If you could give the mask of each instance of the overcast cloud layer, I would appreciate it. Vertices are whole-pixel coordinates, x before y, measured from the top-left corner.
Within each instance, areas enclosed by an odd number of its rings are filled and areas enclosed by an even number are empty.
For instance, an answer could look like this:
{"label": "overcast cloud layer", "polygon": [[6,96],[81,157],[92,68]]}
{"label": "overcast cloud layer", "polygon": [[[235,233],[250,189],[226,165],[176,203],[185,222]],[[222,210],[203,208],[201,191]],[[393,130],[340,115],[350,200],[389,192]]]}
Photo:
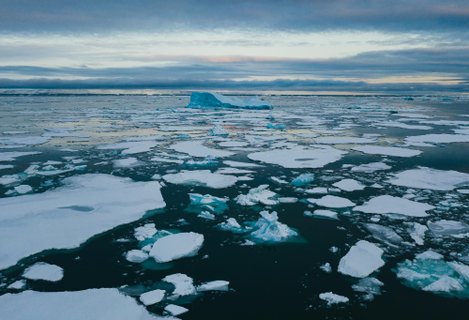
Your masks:
{"label": "overcast cloud layer", "polygon": [[190,1],[178,0],[166,1],[144,0],[127,1],[67,0],[0,0],[0,87],[96,87],[209,88],[297,89],[370,90],[418,90],[469,91],[469,3],[465,1],[263,1]]}

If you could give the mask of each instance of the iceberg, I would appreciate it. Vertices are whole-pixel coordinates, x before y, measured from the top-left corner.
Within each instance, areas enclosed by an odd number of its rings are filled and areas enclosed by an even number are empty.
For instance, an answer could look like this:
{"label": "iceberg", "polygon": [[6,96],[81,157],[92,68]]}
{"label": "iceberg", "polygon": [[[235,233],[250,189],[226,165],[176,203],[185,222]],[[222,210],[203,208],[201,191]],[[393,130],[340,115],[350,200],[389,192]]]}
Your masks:
{"label": "iceberg", "polygon": [[384,262],[381,257],[383,253],[383,250],[374,244],[365,240],[361,240],[351,247],[347,254],[341,258],[338,268],[338,272],[347,275],[358,278],[364,278],[383,266]]}
{"label": "iceberg", "polygon": [[257,229],[251,233],[250,236],[254,241],[272,243],[277,242],[281,242],[289,240],[290,238],[298,236],[298,233],[284,224],[279,222],[278,219],[277,212],[270,213],[267,211],[262,211],[258,214],[262,215],[254,225],[254,229]]}
{"label": "iceberg", "polygon": [[219,108],[242,109],[269,110],[272,109],[272,106],[263,101],[256,97],[253,97],[244,99],[237,97],[230,97],[219,94],[212,93],[206,92],[192,92],[190,99],[190,102],[187,106],[187,108],[197,108],[201,109],[208,108]]}
{"label": "iceberg", "polygon": [[398,264],[394,270],[398,278],[406,285],[412,288],[420,290],[427,291],[437,294],[461,298],[465,299],[469,299],[469,266],[463,264],[458,262],[446,262],[441,255],[429,250],[425,252],[417,255],[414,260],[406,260]]}
{"label": "iceberg", "polygon": [[213,213],[219,214],[224,212],[228,207],[226,203],[228,200],[228,198],[221,198],[213,196],[209,194],[204,195],[196,193],[189,193],[190,204],[186,211],[199,213],[202,210],[209,211]]}
{"label": "iceberg", "polygon": [[249,190],[248,194],[244,195],[242,194],[237,196],[235,199],[238,204],[244,206],[253,206],[259,203],[266,205],[275,205],[280,202],[276,199],[277,195],[275,192],[269,190],[269,185],[265,184]]}
{"label": "iceberg", "polygon": [[296,187],[302,187],[309,184],[314,181],[315,176],[311,173],[306,173],[299,175],[299,176],[292,180],[291,184]]}
{"label": "iceberg", "polygon": [[153,245],[149,255],[154,258],[156,262],[163,263],[175,260],[181,258],[195,256],[201,248],[204,241],[204,235],[192,232],[187,233],[181,233],[168,235],[158,239]]}

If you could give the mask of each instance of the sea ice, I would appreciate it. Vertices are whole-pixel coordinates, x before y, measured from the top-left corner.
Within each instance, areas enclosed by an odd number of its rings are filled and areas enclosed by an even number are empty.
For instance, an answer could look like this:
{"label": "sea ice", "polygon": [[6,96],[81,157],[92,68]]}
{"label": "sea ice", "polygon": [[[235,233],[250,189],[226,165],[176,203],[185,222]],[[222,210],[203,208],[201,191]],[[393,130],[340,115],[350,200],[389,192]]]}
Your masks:
{"label": "sea ice", "polygon": [[299,146],[293,146],[286,149],[276,149],[267,151],[255,152],[247,155],[249,159],[277,165],[287,168],[320,168],[330,163],[340,160],[346,152],[334,148],[329,146],[318,146],[306,148]]}
{"label": "sea ice", "polygon": [[212,281],[204,283],[197,287],[197,291],[199,292],[212,291],[228,291],[229,289],[229,281],[221,280],[214,280],[216,281]]}
{"label": "sea ice", "polygon": [[112,144],[103,145],[98,147],[97,149],[104,150],[118,150],[123,149],[120,154],[126,155],[142,153],[148,152],[159,144],[155,141],[126,141],[128,142],[123,142]]}
{"label": "sea ice", "polygon": [[140,320],[156,320],[157,318],[150,313],[142,306],[137,304],[133,298],[123,295],[116,289],[90,289],[81,291],[53,292],[44,292],[26,291],[16,294],[5,294],[0,297],[0,309],[4,315],[8,314],[8,320],[27,320],[34,319],[63,320],[65,315],[67,320],[100,319],[125,320],[131,319]]}
{"label": "sea ice", "polygon": [[383,253],[383,250],[374,244],[365,240],[361,240],[351,247],[347,254],[341,258],[338,268],[338,272],[347,275],[358,278],[362,278],[366,277],[384,265],[384,262],[381,257]]}
{"label": "sea ice", "polygon": [[148,223],[144,225],[136,228],[135,227],[134,233],[134,237],[139,241],[143,241],[147,239],[152,238],[157,232],[157,230],[154,223]]}
{"label": "sea ice", "polygon": [[176,184],[199,185],[208,187],[216,189],[221,188],[225,188],[229,187],[233,185],[239,180],[236,176],[219,174],[220,173],[212,173],[208,170],[184,170],[175,174],[167,174],[163,176],[164,180],[170,183]]}
{"label": "sea ice", "polygon": [[433,209],[436,207],[426,204],[413,201],[403,198],[395,197],[387,195],[382,195],[373,198],[368,201],[362,205],[356,207],[352,209],[355,211],[359,211],[367,213],[382,214],[396,214],[413,217],[425,217],[429,215],[425,212]]}
{"label": "sea ice", "polygon": [[164,310],[168,313],[174,316],[177,316],[185,313],[189,311],[189,309],[174,304],[170,304],[166,306],[165,306]]}
{"label": "sea ice", "polygon": [[261,216],[258,220],[253,226],[255,230],[249,235],[252,239],[258,242],[281,242],[297,236],[297,232],[293,230],[286,225],[278,221],[278,217],[276,212],[269,213],[268,211],[261,211],[260,214]]}
{"label": "sea ice", "polygon": [[371,233],[374,238],[382,242],[395,246],[400,246],[404,240],[403,239],[403,238],[396,233],[392,228],[385,226],[373,223],[368,223],[366,224],[365,225],[366,229]]}
{"label": "sea ice", "polygon": [[222,108],[245,109],[255,109],[259,110],[272,109],[270,105],[256,97],[252,97],[244,99],[237,97],[230,97],[219,94],[212,93],[206,92],[192,92],[190,102],[187,107],[190,108]]}
{"label": "sea ice", "polygon": [[424,240],[425,234],[428,230],[427,226],[417,223],[413,222],[409,228],[409,233],[410,237],[414,240],[417,245],[422,245],[424,244]]}
{"label": "sea ice", "polygon": [[444,260],[442,256],[430,250],[416,256],[414,260],[406,260],[398,264],[394,270],[397,276],[404,284],[413,288],[444,295],[468,299],[469,297],[469,267],[459,262],[448,262]]}
{"label": "sea ice", "polygon": [[181,258],[195,256],[203,245],[204,239],[204,235],[192,232],[186,232],[184,233],[180,233],[168,235],[158,239],[153,245],[149,255],[154,258],[156,262],[161,263],[167,262]]}
{"label": "sea ice", "polygon": [[38,262],[26,269],[24,273],[23,272],[23,277],[30,280],[42,280],[54,282],[60,281],[63,277],[63,269],[59,266],[41,262]]}
{"label": "sea ice", "polygon": [[465,143],[469,142],[469,135],[465,134],[427,134],[423,135],[406,137],[405,142],[410,145],[425,143]]}
{"label": "sea ice", "polygon": [[335,305],[333,304],[345,303],[349,302],[349,298],[330,292],[327,292],[319,294],[319,298],[327,302],[328,306]]}
{"label": "sea ice", "polygon": [[316,209],[312,215],[313,217],[317,217],[333,219],[338,219],[338,215],[336,212],[329,210],[318,209],[317,211]]}
{"label": "sea ice", "polygon": [[354,203],[348,199],[341,197],[329,195],[326,195],[319,199],[308,198],[307,201],[316,205],[329,208],[343,208],[355,206],[355,203]]}
{"label": "sea ice", "polygon": [[132,168],[137,166],[141,164],[141,162],[137,159],[133,157],[129,157],[129,158],[113,160],[113,166],[116,168]]}
{"label": "sea ice", "polygon": [[31,192],[33,190],[31,186],[27,185],[19,185],[14,188],[17,193],[20,194],[25,194]]}
{"label": "sea ice", "polygon": [[[0,243],[8,243],[9,245],[0,246],[0,269],[14,265],[20,259],[47,249],[65,249],[77,247],[91,237],[120,225],[140,219],[147,211],[164,207],[165,203],[160,192],[160,184],[154,181],[150,182],[135,182],[128,178],[124,178],[103,174],[86,174],[66,178],[62,180],[63,186],[41,193],[0,199],[0,206],[2,210],[0,217]],[[116,197],[116,195],[125,195],[125,197]]]}
{"label": "sea ice", "polygon": [[141,250],[134,249],[129,251],[128,251],[125,256],[127,261],[134,263],[140,263],[148,259],[149,255],[145,252]]}
{"label": "sea ice", "polygon": [[179,273],[175,274],[169,275],[163,278],[162,281],[173,284],[175,288],[172,293],[173,296],[183,296],[192,295],[196,293],[196,290],[193,284],[193,279],[185,274]]}
{"label": "sea ice", "polygon": [[0,152],[0,162],[14,161],[16,158],[20,157],[24,157],[24,156],[40,154],[40,152]]}
{"label": "sea ice", "polygon": [[220,223],[218,226],[219,228],[226,231],[230,231],[235,233],[244,232],[244,230],[242,226],[238,223],[236,219],[231,217],[232,218],[228,218],[225,222]]}
{"label": "sea ice", "polygon": [[178,142],[170,146],[170,148],[178,152],[185,153],[191,156],[196,157],[211,157],[215,158],[220,157],[227,157],[233,155],[234,153],[228,151],[210,148],[203,145],[203,141],[198,140],[194,141],[184,141]]}
{"label": "sea ice", "polygon": [[469,236],[469,225],[463,222],[454,220],[439,220],[437,221],[429,221],[427,224],[430,230],[435,236],[446,237],[450,236],[458,238],[467,237]]}
{"label": "sea ice", "polygon": [[269,190],[269,185],[265,184],[249,190],[249,192],[245,195],[242,194],[237,196],[235,199],[237,203],[243,206],[253,206],[259,203],[266,205],[275,205],[279,203],[277,199],[276,200],[277,194]]}
{"label": "sea ice", "polygon": [[298,187],[302,187],[309,184],[314,181],[315,176],[311,173],[306,173],[299,175],[299,176],[292,180],[291,184],[294,186]]}
{"label": "sea ice", "polygon": [[382,294],[381,293],[381,288],[384,284],[379,280],[373,277],[369,277],[361,279],[357,283],[352,286],[352,289],[357,292],[360,292],[365,294],[364,299],[370,301],[374,299],[374,296]]}
{"label": "sea ice", "polygon": [[390,183],[399,186],[403,186],[412,188],[427,189],[442,191],[449,191],[463,184],[469,184],[469,174],[450,170],[440,170],[424,167],[419,167],[416,169],[407,170],[393,175],[389,180]]}
{"label": "sea ice", "polygon": [[225,211],[228,207],[226,203],[228,200],[228,198],[221,198],[213,196],[209,194],[204,195],[196,193],[189,193],[190,202],[190,206],[187,210],[191,212],[199,212],[201,209],[216,213],[221,213]]}
{"label": "sea ice", "polygon": [[165,295],[165,291],[160,289],[156,289],[148,292],[146,292],[140,295],[139,300],[146,306],[152,305],[157,303],[163,300]]}
{"label": "sea ice", "polygon": [[352,148],[354,150],[359,151],[366,154],[374,154],[390,156],[403,157],[411,157],[416,156],[422,153],[422,151],[407,148],[397,147],[393,147],[373,145],[366,145],[364,146],[360,146]]}
{"label": "sea ice", "polygon": [[353,179],[343,179],[333,184],[333,186],[338,188],[344,191],[348,191],[349,192],[353,191],[362,190],[365,188],[365,185],[364,185],[358,181]]}
{"label": "sea ice", "polygon": [[356,172],[371,173],[382,170],[387,170],[391,168],[392,167],[383,162],[371,162],[373,163],[362,164],[351,168],[351,172]]}
{"label": "sea ice", "polygon": [[208,134],[211,136],[225,136],[225,137],[229,135],[229,134],[222,125],[218,124],[217,123],[214,127],[209,130]]}
{"label": "sea ice", "polygon": [[315,138],[312,140],[316,143],[323,144],[359,144],[372,143],[376,141],[375,139],[357,137],[337,136],[324,136],[322,137]]}

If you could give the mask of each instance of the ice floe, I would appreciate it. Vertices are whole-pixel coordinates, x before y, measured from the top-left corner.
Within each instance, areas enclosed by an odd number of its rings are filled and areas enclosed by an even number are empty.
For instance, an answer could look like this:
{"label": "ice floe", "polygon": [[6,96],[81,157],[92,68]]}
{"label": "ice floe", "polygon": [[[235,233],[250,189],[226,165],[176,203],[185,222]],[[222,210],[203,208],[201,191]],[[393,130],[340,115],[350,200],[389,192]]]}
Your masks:
{"label": "ice floe", "polygon": [[118,143],[99,146],[97,149],[104,150],[118,150],[122,149],[121,154],[125,155],[129,154],[136,154],[141,153],[148,152],[159,144],[155,141],[128,141],[126,142],[122,142]]}
{"label": "ice floe", "polygon": [[237,196],[235,199],[238,204],[245,206],[253,206],[259,203],[265,205],[275,205],[280,202],[276,199],[278,195],[274,192],[269,190],[269,185],[261,185],[255,188],[250,189],[248,193],[244,195],[242,194]]}
{"label": "ice floe", "polygon": [[160,289],[156,289],[151,291],[146,292],[141,295],[140,295],[139,299],[143,304],[147,306],[155,304],[162,301],[164,299],[165,295],[165,291]]}
{"label": "ice floe", "polygon": [[164,180],[170,183],[177,184],[198,185],[216,189],[219,188],[225,188],[229,187],[233,185],[239,180],[236,176],[213,173],[208,170],[184,170],[180,172],[175,174],[167,174],[163,176]]}
{"label": "ice floe", "polygon": [[221,280],[214,280],[216,281],[212,281],[204,283],[198,286],[197,289],[198,292],[213,291],[228,291],[229,289],[229,281]]}
{"label": "ice floe", "polygon": [[469,142],[469,134],[426,134],[424,135],[406,137],[405,142],[409,145],[418,145],[424,143],[424,144],[443,143],[465,143]]}
{"label": "ice floe", "polygon": [[451,170],[439,170],[426,167],[417,167],[419,168],[403,171],[395,174],[388,180],[392,185],[403,186],[412,188],[427,189],[442,191],[447,191],[452,190],[462,184],[469,184],[469,174],[459,172]]}
{"label": "ice floe", "polygon": [[169,275],[163,278],[162,281],[169,283],[170,283],[174,286],[174,290],[172,292],[172,296],[174,297],[192,295],[196,293],[196,289],[193,283],[193,279],[185,274],[179,273],[175,274]]}
{"label": "ice floe", "polygon": [[364,185],[358,181],[353,179],[343,179],[333,184],[333,186],[338,188],[344,191],[348,191],[349,192],[353,191],[362,190],[365,188],[365,185]]}
{"label": "ice floe", "polygon": [[422,153],[422,151],[413,149],[398,147],[381,146],[373,145],[367,145],[354,147],[351,149],[367,154],[373,154],[389,156],[402,157],[411,157],[416,156]]}
{"label": "ice floe", "polygon": [[293,179],[291,183],[292,185],[298,187],[302,187],[309,184],[314,181],[315,177],[314,174],[310,173],[306,173],[302,174]]}
{"label": "ice floe", "polygon": [[41,262],[39,262],[27,268],[23,274],[23,277],[30,280],[43,280],[47,281],[54,282],[60,281],[63,277],[63,269],[59,266]]}
{"label": "ice floe", "polygon": [[254,225],[253,224],[254,231],[250,233],[250,238],[256,242],[262,243],[264,242],[271,243],[287,241],[291,238],[298,236],[298,233],[284,224],[279,222],[277,212],[270,213],[267,211],[262,211],[258,214],[262,215]]}
{"label": "ice floe", "polygon": [[469,225],[461,221],[451,220],[447,220],[443,219],[441,220],[433,221],[429,221],[427,224],[429,229],[433,235],[441,237],[453,237],[460,238],[469,237]]}
{"label": "ice floe", "polygon": [[40,154],[40,152],[0,152],[0,162],[14,161],[16,158],[32,155]]}
{"label": "ice floe", "polygon": [[168,235],[158,239],[153,245],[149,254],[156,262],[161,263],[167,262],[186,257],[196,256],[202,246],[204,241],[204,235],[192,232],[186,232],[184,233],[180,233]]}
{"label": "ice floe", "polygon": [[256,152],[248,154],[249,159],[266,163],[275,164],[287,168],[320,168],[330,163],[340,160],[346,152],[327,146],[305,147],[295,146],[287,149],[275,149],[273,150]]}
{"label": "ice floe", "polygon": [[[43,193],[25,195],[9,198],[0,198],[0,206],[2,210],[0,217],[0,243],[9,243],[9,246],[0,246],[0,269],[13,265],[20,259],[47,249],[58,249],[75,248],[91,237],[120,225],[140,219],[147,211],[164,207],[165,203],[160,192],[160,186],[158,182],[135,182],[128,178],[122,178],[104,174],[84,174],[63,179],[63,186]],[[126,197],[115,197],[120,194]]]}
{"label": "ice floe", "polygon": [[192,92],[190,102],[187,107],[190,108],[222,108],[245,109],[257,109],[259,110],[272,109],[271,105],[270,105],[256,97],[242,98],[206,92]]}
{"label": "ice floe", "polygon": [[8,314],[8,320],[15,320],[44,319],[51,320],[63,320],[65,314],[67,320],[100,319],[126,320],[130,319],[141,320],[156,320],[157,318],[136,302],[133,298],[123,295],[116,289],[91,289],[80,291],[54,292],[44,292],[26,291],[16,294],[5,294],[0,297],[0,308],[3,314]]}
{"label": "ice floe", "polygon": [[127,261],[134,263],[140,263],[148,259],[149,257],[148,253],[145,252],[141,250],[135,249],[128,251],[125,256]]}
{"label": "ice floe", "polygon": [[385,284],[379,280],[373,277],[368,277],[366,278],[360,279],[357,283],[352,286],[352,289],[357,292],[359,292],[364,294],[364,300],[370,301],[374,299],[374,297],[381,294],[381,287]]}
{"label": "ice floe", "polygon": [[190,310],[184,307],[173,304],[168,304],[170,305],[165,306],[164,311],[174,316],[177,316],[185,313],[189,311]]}
{"label": "ice floe", "polygon": [[331,195],[327,195],[320,198],[318,199],[308,198],[307,201],[313,204],[315,204],[319,206],[330,208],[342,208],[351,207],[355,206],[355,203],[346,198]]}
{"label": "ice floe", "polygon": [[224,212],[228,207],[226,203],[228,200],[228,198],[221,198],[217,197],[207,194],[204,195],[195,193],[189,193],[190,203],[189,207],[185,210],[192,212],[200,212],[200,210],[207,210],[214,213],[218,214]]}
{"label": "ice floe", "polygon": [[384,262],[382,258],[383,250],[374,244],[365,240],[361,240],[351,247],[347,254],[341,258],[338,268],[338,272],[347,275],[358,278],[363,278],[368,276],[375,271],[383,266]]}
{"label": "ice floe", "polygon": [[322,300],[326,301],[329,307],[330,306],[336,304],[345,303],[349,302],[349,298],[348,298],[344,296],[340,295],[330,292],[327,292],[319,294],[319,298]]}
{"label": "ice floe", "polygon": [[234,153],[229,151],[221,150],[207,147],[203,145],[204,141],[197,140],[195,141],[184,141],[178,142],[170,146],[170,148],[178,152],[185,153],[191,156],[196,157],[227,157],[233,155]]}
{"label": "ice floe", "polygon": [[416,217],[424,217],[428,216],[426,211],[434,209],[435,207],[431,205],[423,203],[413,201],[403,198],[396,197],[387,195],[382,195],[380,196],[374,197],[360,206],[353,208],[353,210],[367,213],[384,214],[396,214],[405,216]]}

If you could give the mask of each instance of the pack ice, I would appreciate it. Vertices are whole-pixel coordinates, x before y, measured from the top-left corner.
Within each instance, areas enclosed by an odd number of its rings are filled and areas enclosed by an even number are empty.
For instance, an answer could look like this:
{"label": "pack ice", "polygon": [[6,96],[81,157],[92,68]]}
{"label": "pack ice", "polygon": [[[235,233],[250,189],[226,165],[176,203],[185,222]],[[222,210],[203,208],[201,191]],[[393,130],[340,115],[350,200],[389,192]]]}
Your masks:
{"label": "pack ice", "polygon": [[[47,249],[64,249],[77,247],[91,237],[120,225],[140,219],[149,210],[165,207],[165,203],[160,192],[160,186],[158,182],[135,182],[128,178],[124,178],[103,174],[85,174],[64,179],[61,187],[38,194],[32,194],[0,199],[0,206],[2,210],[0,217],[0,242],[9,244],[0,247],[0,269],[15,265],[20,259]],[[116,197],[116,195],[125,195],[125,197]]]}
{"label": "pack ice", "polygon": [[206,92],[192,92],[190,99],[190,103],[188,104],[187,108],[221,108],[242,109],[246,109],[267,110],[272,109],[272,106],[263,101],[256,97],[252,97],[243,99],[238,97],[230,97],[219,94]]}

